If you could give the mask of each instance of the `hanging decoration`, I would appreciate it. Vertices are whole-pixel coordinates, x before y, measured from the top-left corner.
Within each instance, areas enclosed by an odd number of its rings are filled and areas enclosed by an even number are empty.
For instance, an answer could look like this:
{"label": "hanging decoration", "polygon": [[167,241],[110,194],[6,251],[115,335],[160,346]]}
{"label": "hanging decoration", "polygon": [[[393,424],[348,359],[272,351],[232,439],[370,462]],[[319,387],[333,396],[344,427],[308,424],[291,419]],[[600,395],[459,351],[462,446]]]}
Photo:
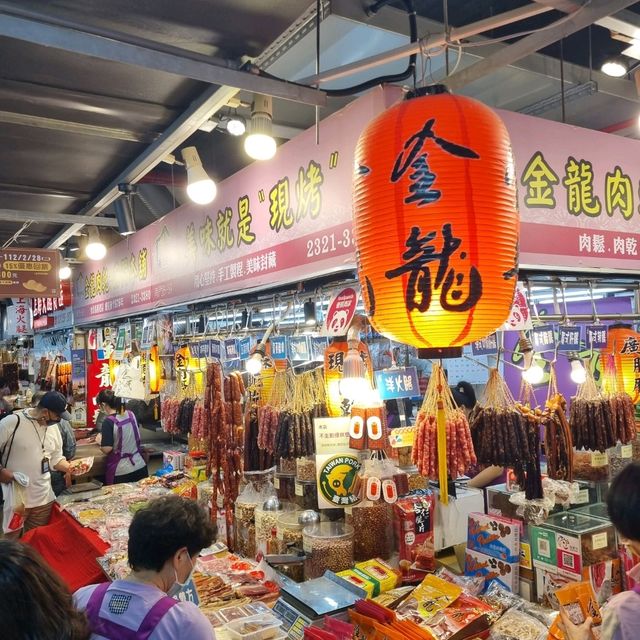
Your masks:
{"label": "hanging decoration", "polygon": [[509,138],[504,124],[491,109],[472,99],[448,94],[443,86],[432,86],[409,93],[408,98],[374,119],[364,130],[357,145],[354,184],[354,220],[360,280],[366,309],[374,329],[391,339],[421,348],[459,346],[488,336],[509,317],[517,278],[519,225],[513,160]]}
{"label": "hanging decoration", "polygon": [[[617,324],[609,327],[607,348],[603,352],[603,356],[612,356],[612,360],[605,360],[608,365],[608,369],[615,381],[615,391],[619,393],[626,392],[631,398],[635,405],[640,401],[640,333],[634,331],[630,325],[622,324]],[[610,388],[605,391],[612,392]],[[612,367],[615,374],[611,371]]]}
{"label": "hanging decoration", "polygon": [[160,373],[161,365],[159,359],[158,344],[154,344],[149,351],[148,358],[149,389],[151,393],[158,393],[160,388]]}

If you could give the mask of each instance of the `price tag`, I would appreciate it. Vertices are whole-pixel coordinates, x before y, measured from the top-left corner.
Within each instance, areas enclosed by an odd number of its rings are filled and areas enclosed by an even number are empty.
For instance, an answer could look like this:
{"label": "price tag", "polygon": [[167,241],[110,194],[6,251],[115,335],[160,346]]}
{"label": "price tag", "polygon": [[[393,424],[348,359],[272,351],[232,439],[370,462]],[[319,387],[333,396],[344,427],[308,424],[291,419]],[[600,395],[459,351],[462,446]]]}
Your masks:
{"label": "price tag", "polygon": [[295,484],[295,495],[301,497],[304,495],[303,486],[302,484],[296,481]]}
{"label": "price tag", "polygon": [[597,452],[593,452],[591,455],[591,467],[600,467],[608,465],[608,456],[606,452],[605,453]]}
{"label": "price tag", "polygon": [[592,547],[594,551],[602,548],[606,548],[608,545],[608,536],[607,531],[592,535]]}
{"label": "price tag", "polygon": [[273,481],[274,486],[276,489],[280,489],[280,479],[276,477],[275,477]]}
{"label": "price tag", "polygon": [[621,458],[626,459],[632,458],[633,453],[633,449],[632,445],[622,445],[620,449]]}
{"label": "price tag", "polygon": [[588,489],[581,489],[578,493],[577,497],[573,504],[588,504],[589,502],[589,493]]}

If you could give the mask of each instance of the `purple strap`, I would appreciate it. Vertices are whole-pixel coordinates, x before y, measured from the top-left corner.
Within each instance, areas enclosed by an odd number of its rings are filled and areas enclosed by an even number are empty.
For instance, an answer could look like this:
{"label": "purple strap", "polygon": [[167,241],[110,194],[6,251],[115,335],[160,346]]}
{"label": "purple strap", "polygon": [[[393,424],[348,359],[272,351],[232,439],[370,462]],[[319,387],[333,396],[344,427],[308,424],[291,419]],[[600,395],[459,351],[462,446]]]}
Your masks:
{"label": "purple strap", "polygon": [[636,583],[633,588],[633,591],[639,594],[640,594],[640,583]]}
{"label": "purple strap", "polygon": [[144,618],[138,630],[133,630],[110,620],[100,617],[100,611],[110,583],[102,583],[95,588],[87,604],[86,613],[92,633],[100,635],[111,640],[147,640],[165,615],[178,601],[166,595],[159,598]]}
{"label": "purple strap", "polygon": [[[117,467],[121,459],[127,458],[133,466],[135,453],[122,453],[122,446],[123,440],[122,431],[122,427],[129,423],[132,427],[136,444],[137,453],[142,456],[139,431],[136,425],[135,418],[131,411],[127,410],[125,419],[120,419],[113,416],[112,421],[114,425],[114,439],[115,447],[107,459],[107,466],[105,476],[106,484],[114,484]],[[117,426],[117,435],[115,432]]]}

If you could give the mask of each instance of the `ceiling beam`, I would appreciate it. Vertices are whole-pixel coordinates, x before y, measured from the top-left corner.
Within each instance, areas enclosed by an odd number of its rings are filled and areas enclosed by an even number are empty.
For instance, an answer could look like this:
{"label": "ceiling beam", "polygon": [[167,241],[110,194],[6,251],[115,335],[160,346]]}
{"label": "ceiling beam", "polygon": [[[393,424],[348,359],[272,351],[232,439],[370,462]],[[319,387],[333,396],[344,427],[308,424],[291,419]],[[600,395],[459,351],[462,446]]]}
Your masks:
{"label": "ceiling beam", "polygon": [[74,134],[141,143],[151,142],[158,137],[158,133],[138,133],[123,129],[90,124],[21,113],[6,111],[0,111],[0,123],[51,130]]}
{"label": "ceiling beam", "polygon": [[68,190],[64,190],[57,188],[51,188],[40,186],[19,184],[0,182],[0,193],[5,194],[43,196],[53,198],[60,198],[77,200],[80,199],[85,199],[91,195],[89,192],[74,191]]}
{"label": "ceiling beam", "polygon": [[326,94],[322,91],[292,83],[259,76],[249,72],[202,60],[202,56],[185,50],[181,55],[160,50],[151,43],[147,46],[128,43],[124,38],[120,40],[97,35],[84,31],[39,20],[2,13],[0,21],[0,36],[16,39],[39,45],[95,58],[131,65],[193,79],[215,85],[223,85],[316,106],[325,106]]}
{"label": "ceiling beam", "polygon": [[547,28],[529,35],[482,60],[450,76],[446,81],[447,86],[454,91],[458,90],[465,86],[521,59],[557,41],[590,25],[602,18],[634,4],[634,0],[593,0],[590,4],[571,14],[562,18]]}
{"label": "ceiling beam", "polygon": [[[213,116],[217,111],[227,105],[230,99],[236,96],[238,89],[224,86],[218,88],[210,87],[183,112],[166,130],[100,192],[79,211],[79,215],[96,216],[121,195],[118,185],[124,183],[128,184],[137,182],[191,135],[196,132],[202,123]],[[82,228],[83,224],[74,223],[56,235],[46,246],[56,249]]]}
{"label": "ceiling beam", "polygon": [[89,225],[102,227],[117,228],[118,224],[116,219],[112,218],[83,216],[79,215],[26,211],[11,209],[0,209],[0,221],[7,222],[22,223],[26,222],[50,224],[66,224],[79,223],[83,225]]}

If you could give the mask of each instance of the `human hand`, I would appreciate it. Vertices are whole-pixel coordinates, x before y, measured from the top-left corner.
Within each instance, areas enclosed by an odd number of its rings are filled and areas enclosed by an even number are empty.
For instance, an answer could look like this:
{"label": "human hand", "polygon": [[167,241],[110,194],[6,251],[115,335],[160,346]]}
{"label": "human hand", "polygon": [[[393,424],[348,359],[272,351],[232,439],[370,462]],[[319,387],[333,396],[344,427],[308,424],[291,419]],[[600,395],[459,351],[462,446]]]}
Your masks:
{"label": "human hand", "polygon": [[3,483],[10,483],[14,481],[14,476],[12,471],[8,469],[4,468],[0,469],[0,482]]}
{"label": "human hand", "polygon": [[575,625],[561,607],[560,612],[561,621],[559,625],[565,636],[565,640],[592,640],[591,628],[593,624],[592,618],[587,618],[581,625]]}

